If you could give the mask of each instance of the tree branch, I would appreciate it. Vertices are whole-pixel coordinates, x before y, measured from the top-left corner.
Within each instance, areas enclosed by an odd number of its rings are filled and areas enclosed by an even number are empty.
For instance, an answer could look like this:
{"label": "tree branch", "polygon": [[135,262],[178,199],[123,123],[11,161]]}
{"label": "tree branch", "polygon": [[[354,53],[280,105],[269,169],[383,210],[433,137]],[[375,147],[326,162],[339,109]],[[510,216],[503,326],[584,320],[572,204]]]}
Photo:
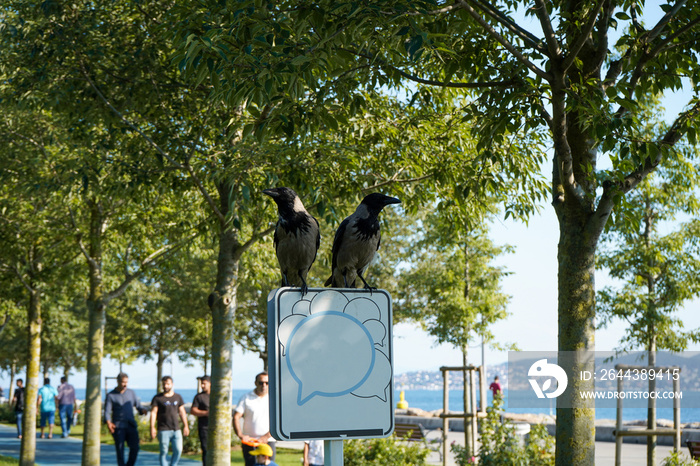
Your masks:
{"label": "tree branch", "polygon": [[[663,151],[659,150],[656,156],[652,158],[647,158],[621,181],[617,183],[609,182],[604,186],[604,192],[598,205],[597,212],[602,213],[612,210],[615,196],[619,193],[627,193],[633,189],[663,161]],[[683,129],[688,122],[695,120],[700,116],[700,101],[696,101],[694,105],[688,110],[679,116],[658,143],[661,146],[672,147],[681,139],[684,134]]]}
{"label": "tree branch", "polygon": [[257,242],[264,237],[274,232],[276,226],[274,223],[273,225],[259,233],[251,235],[251,237],[244,243],[237,248],[236,247],[235,258],[237,261],[243,254],[245,252]]}
{"label": "tree branch", "polygon": [[119,110],[115,108],[99,89],[90,77],[81,61],[81,70],[83,75],[90,85],[100,98],[110,109],[117,116],[127,125],[140,135],[150,145],[176,168],[188,173],[200,192],[205,198],[208,204],[220,221],[224,221],[224,217],[209,193],[194,172],[192,168],[189,164],[183,165],[179,163],[168,154],[156,143],[138,127],[124,116]]}
{"label": "tree branch", "polygon": [[472,0],[477,6],[488,14],[492,18],[504,26],[526,43],[527,43],[534,49],[544,54],[549,56],[548,51],[541,43],[541,40],[530,32],[519,26],[509,18],[503,14],[489,2],[483,2],[479,0]]}
{"label": "tree branch", "polygon": [[180,169],[184,169],[184,167],[173,159],[156,143],[138,127],[124,116],[119,110],[115,108],[99,89],[90,77],[81,61],[81,70],[83,75],[98,96],[120,120],[136,132],[153,148],[173,165]]}
{"label": "tree branch", "polygon": [[340,50],[346,51],[360,57],[365,58],[378,65],[381,69],[387,69],[397,73],[401,76],[414,82],[427,85],[446,88],[479,89],[483,88],[506,87],[514,85],[516,80],[479,83],[451,82],[438,81],[421,78],[406,72],[393,65],[387,63],[378,57],[365,53],[343,48],[341,46]]}
{"label": "tree branch", "polygon": [[81,252],[92,269],[96,269],[99,267],[87,249],[82,240],[82,233],[79,228],[75,219],[74,213],[71,207],[68,207],[69,215],[72,224],[75,231],[76,237],[76,241]]}
{"label": "tree branch", "polygon": [[145,258],[138,266],[137,271],[131,274],[127,274],[122,282],[113,290],[104,294],[104,303],[107,304],[112,300],[122,295],[126,290],[129,284],[134,280],[144,274],[146,270],[155,265],[166,256],[180,249],[200,234],[199,231],[187,237],[174,245],[165,246],[157,250]]}
{"label": "tree branch", "polygon": [[547,8],[543,0],[536,0],[536,5],[535,12],[541,24],[548,49],[550,58],[553,59],[557,59],[561,57],[561,48],[558,42],[549,17],[548,15]]}
{"label": "tree branch", "polygon": [[481,15],[474,10],[465,0],[458,0],[463,9],[465,9],[485,30],[488,33],[500,43],[516,58],[532,72],[541,78],[549,82],[552,79],[550,74],[540,69],[526,57],[484,20]]}
{"label": "tree branch", "polygon": [[3,331],[9,320],[9,308],[8,308],[5,313],[4,319],[2,324],[0,326],[0,334]]}
{"label": "tree branch", "polygon": [[[637,42],[640,46],[636,47],[630,46],[624,56],[619,60],[613,63],[609,70],[604,83],[604,87],[608,87],[619,75],[624,67],[624,63],[630,60],[634,51],[640,49],[645,50],[644,45],[649,44],[659,36],[669,22],[678,12],[688,0],[679,0],[668,13],[662,17],[652,30],[640,36]],[[700,18],[696,18],[675,34],[670,36],[658,44],[650,51],[643,52],[643,55],[637,63],[633,71],[630,80],[630,93],[632,93],[642,75],[642,71],[649,61],[658,56],[665,46],[700,22]],[[625,107],[620,107],[615,114],[619,115],[625,112]]]}
{"label": "tree branch", "polygon": [[12,135],[24,140],[35,146],[37,148],[43,153],[46,154],[46,150],[43,144],[40,143],[32,138],[29,137],[10,129],[6,129],[7,134]]}
{"label": "tree branch", "polygon": [[371,186],[361,189],[362,192],[366,192],[396,183],[400,184],[404,184],[418,182],[428,179],[434,176],[434,174],[430,174],[415,178],[407,179],[397,179],[400,172],[397,172],[391,179],[383,181]]}
{"label": "tree branch", "polygon": [[27,282],[23,275],[19,270],[15,264],[8,266],[12,269],[24,287],[31,293],[32,293],[36,290],[31,286],[31,284]]}
{"label": "tree branch", "polygon": [[572,66],[575,60],[591,34],[595,26],[597,19],[605,0],[598,0],[598,2],[594,8],[581,32],[580,36],[577,38],[563,62],[562,67],[563,71],[565,71]]}

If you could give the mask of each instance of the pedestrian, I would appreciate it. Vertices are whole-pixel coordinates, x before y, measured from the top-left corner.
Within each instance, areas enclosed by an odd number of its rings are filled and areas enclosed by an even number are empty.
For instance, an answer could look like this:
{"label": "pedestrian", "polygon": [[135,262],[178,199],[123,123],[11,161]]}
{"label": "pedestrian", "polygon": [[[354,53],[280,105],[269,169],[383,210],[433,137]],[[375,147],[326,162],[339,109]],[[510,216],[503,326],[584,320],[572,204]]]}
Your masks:
{"label": "pedestrian", "polygon": [[[274,460],[276,451],[275,444],[275,439],[271,437],[269,430],[269,399],[268,395],[269,381],[268,372],[262,372],[255,377],[255,389],[241,397],[235,409],[233,420],[233,425],[236,435],[241,438],[243,454],[246,466],[255,466],[255,456],[251,455],[251,451],[259,444],[268,444],[272,451],[272,459]],[[243,426],[241,427],[241,418],[243,418]]]}
{"label": "pedestrian", "polygon": [[14,407],[17,425],[17,438],[22,439],[22,424],[23,414],[25,402],[25,394],[23,384],[23,379],[19,378],[16,382],[17,387],[14,393],[12,403]]}
{"label": "pedestrian", "polygon": [[495,397],[502,391],[501,383],[500,385],[499,381],[499,376],[494,376],[494,381],[490,384],[489,388],[492,390],[494,398]]}
{"label": "pedestrian", "polygon": [[[166,376],[161,379],[164,391],[156,395],[152,401],[151,417],[150,422],[152,439],[158,438],[160,449],[160,466],[176,466],[182,453],[183,443],[183,436],[189,436],[189,427],[182,397],[173,391],[173,380],[170,376]],[[167,462],[168,447],[172,445],[172,454],[170,463]],[[180,430],[179,422],[180,418],[184,425],[184,432]]]}
{"label": "pedestrian", "polygon": [[274,454],[271,447],[268,444],[262,443],[254,449],[250,451],[250,455],[254,458],[258,458],[254,464],[260,465],[275,466],[279,466],[273,460],[272,458]]}
{"label": "pedestrian", "polygon": [[50,385],[50,378],[44,378],[44,386],[38,390],[37,406],[40,411],[40,428],[41,434],[40,438],[45,439],[44,428],[48,422],[48,438],[51,439],[55,423],[55,411],[56,413],[58,403],[56,398],[58,394],[57,390]]}
{"label": "pedestrian", "polygon": [[[139,449],[139,441],[138,426],[134,416],[134,408],[142,415],[149,411],[142,407],[139,399],[133,390],[127,388],[128,382],[128,375],[120,372],[117,377],[117,387],[107,394],[105,402],[105,420],[108,428],[114,439],[118,466],[135,466]],[[124,462],[124,448],[125,442],[128,446],[129,450],[128,460]]]}
{"label": "pedestrian", "polygon": [[324,466],[324,444],[322,440],[314,440],[310,441],[305,441],[304,445],[303,454],[303,466]]}
{"label": "pedestrian", "polygon": [[201,386],[201,392],[194,397],[190,411],[190,413],[198,418],[198,431],[202,452],[202,461],[203,465],[206,465],[206,459],[208,435],[209,408],[211,384],[210,377],[206,375],[199,378]]}
{"label": "pedestrian", "polygon": [[73,386],[68,383],[66,375],[61,378],[61,384],[58,388],[58,400],[59,416],[61,424],[62,436],[64,438],[68,437],[73,423],[73,414],[74,406],[77,409],[75,390]]}

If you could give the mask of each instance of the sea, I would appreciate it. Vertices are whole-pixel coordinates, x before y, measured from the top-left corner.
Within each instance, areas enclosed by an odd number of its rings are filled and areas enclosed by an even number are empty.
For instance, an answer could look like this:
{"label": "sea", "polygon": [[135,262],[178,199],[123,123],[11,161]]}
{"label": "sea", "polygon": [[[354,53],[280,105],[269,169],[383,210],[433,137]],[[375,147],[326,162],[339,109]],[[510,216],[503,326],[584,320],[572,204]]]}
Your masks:
{"label": "sea", "polygon": [[[434,411],[443,409],[443,390],[428,390],[412,389],[404,391],[404,397],[410,408],[417,408],[427,411]],[[531,396],[531,393],[523,391],[512,391],[504,390],[504,411],[510,413],[521,413],[556,415],[556,407],[553,399],[549,407],[514,408],[507,405],[511,399],[513,404],[521,404],[517,401],[525,396]],[[681,401],[681,423],[700,422],[700,393],[684,391]],[[633,421],[646,419],[648,413],[643,402],[635,404],[627,403],[623,410],[623,421]],[[449,390],[449,412],[463,412],[462,390]],[[657,419],[673,420],[673,413],[670,402],[666,400],[659,400],[657,412]],[[595,414],[598,420],[609,419],[616,420],[616,408],[598,407]],[[156,394],[156,390],[135,388],[134,390],[143,403],[149,403]],[[176,390],[186,403],[190,403],[196,394],[196,390],[192,389]],[[232,398],[234,405],[244,395],[253,389],[232,389]],[[79,399],[85,399],[85,389],[76,388],[76,394]],[[394,403],[398,402],[401,389],[394,392]],[[490,391],[487,399],[490,405],[492,401]],[[104,391],[102,396],[104,400]]]}

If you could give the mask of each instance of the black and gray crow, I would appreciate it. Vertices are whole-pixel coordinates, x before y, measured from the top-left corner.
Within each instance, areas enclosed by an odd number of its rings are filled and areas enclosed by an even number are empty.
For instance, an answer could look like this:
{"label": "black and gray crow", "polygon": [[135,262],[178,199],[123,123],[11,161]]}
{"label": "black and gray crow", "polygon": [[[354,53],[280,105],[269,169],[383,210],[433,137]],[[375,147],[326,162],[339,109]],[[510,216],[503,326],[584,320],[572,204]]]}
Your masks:
{"label": "black and gray crow", "polygon": [[400,204],[399,199],[378,193],[371,193],[364,198],[353,214],[343,220],[335,234],[332,250],[332,276],[325,282],[325,286],[340,288],[356,287],[355,282],[357,276],[361,279],[366,289],[373,289],[367,283],[362,275],[372,261],[379,247],[381,236],[378,216],[384,207],[391,204]]}
{"label": "black and gray crow", "polygon": [[302,288],[302,295],[308,291],[306,280],[307,275],[316,257],[320,242],[319,222],[308,213],[299,197],[292,189],[285,187],[264,190],[263,193],[273,198],[278,207],[278,220],[274,233],[274,243],[282,277],[282,286],[298,286]]}

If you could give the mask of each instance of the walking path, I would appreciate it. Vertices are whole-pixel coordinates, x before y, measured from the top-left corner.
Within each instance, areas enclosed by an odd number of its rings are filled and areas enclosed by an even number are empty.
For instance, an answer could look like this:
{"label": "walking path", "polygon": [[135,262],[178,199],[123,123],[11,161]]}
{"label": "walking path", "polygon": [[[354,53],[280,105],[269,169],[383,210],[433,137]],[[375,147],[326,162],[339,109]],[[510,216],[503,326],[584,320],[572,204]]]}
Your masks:
{"label": "walking path", "polygon": [[[42,466],[65,465],[81,465],[82,440],[74,438],[62,438],[58,435],[50,439],[37,439],[35,460],[36,464]],[[16,437],[17,433],[15,426],[0,425],[0,455],[19,458],[21,440]],[[116,454],[114,445],[101,444],[101,465],[108,466],[116,465]],[[136,465],[143,466],[160,466],[158,453],[146,452],[140,449]],[[186,466],[201,466],[201,462],[183,459],[180,460],[179,465]]]}
{"label": "walking path", "polygon": [[[640,444],[624,443],[622,449],[622,464],[625,466],[646,466],[646,444]],[[614,466],[615,462],[615,442],[596,441],[595,446],[595,466]],[[669,446],[657,446],[656,451],[656,464],[660,465],[666,457],[672,453],[673,448]],[[448,444],[455,442],[464,446],[464,433],[450,431],[448,434]],[[441,465],[442,461],[437,453],[431,453],[428,458],[429,465]],[[456,465],[452,456],[448,454],[448,466],[452,466]],[[682,448],[681,450],[688,460],[689,458],[687,448]]]}
{"label": "walking path", "polygon": [[[59,436],[52,439],[37,439],[36,456],[36,464],[41,466],[66,465],[81,465],[82,440],[74,438],[63,438]],[[0,455],[19,458],[20,440],[16,438],[16,430],[15,426],[0,425]],[[646,466],[646,445],[634,444],[624,444],[622,456],[624,466]],[[596,442],[596,466],[614,466],[615,446],[614,442]],[[116,466],[116,457],[114,446],[102,444],[101,449],[101,466]],[[141,450],[138,456],[137,466],[160,466],[158,454]],[[661,464],[664,458],[672,452],[672,447],[666,446],[657,446],[657,464]],[[449,431],[448,436],[448,444],[453,442],[464,444],[464,433]],[[290,448],[301,448],[304,442],[280,442],[277,447]],[[442,463],[437,453],[431,453],[428,459],[429,464],[438,465]],[[179,464],[183,466],[189,466],[202,465],[199,461],[188,460],[183,458]],[[455,462],[450,454],[447,465],[454,466]],[[683,453],[687,456],[687,449],[683,449]]]}

